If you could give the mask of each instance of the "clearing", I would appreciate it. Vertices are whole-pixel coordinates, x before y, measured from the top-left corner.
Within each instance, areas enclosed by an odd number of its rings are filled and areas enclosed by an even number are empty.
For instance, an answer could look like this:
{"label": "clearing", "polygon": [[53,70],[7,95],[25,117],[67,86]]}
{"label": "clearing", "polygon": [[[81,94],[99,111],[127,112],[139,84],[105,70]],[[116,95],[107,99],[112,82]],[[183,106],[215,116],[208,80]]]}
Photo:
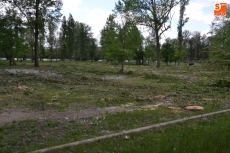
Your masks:
{"label": "clearing", "polygon": [[[163,65],[161,69],[156,69],[154,65],[125,65],[125,74],[121,75],[118,73],[121,67],[115,67],[109,63],[99,62],[42,62],[40,68],[33,68],[31,63],[18,63],[18,66],[11,67],[6,65],[0,66],[0,141],[0,150],[25,152],[65,143],[81,140],[92,137],[140,127],[193,115],[205,113],[229,108],[230,104],[229,84],[229,72],[223,70],[215,69],[207,63],[190,66],[183,64],[179,66]],[[202,106],[205,109],[201,111],[189,111],[184,108],[190,105]]]}

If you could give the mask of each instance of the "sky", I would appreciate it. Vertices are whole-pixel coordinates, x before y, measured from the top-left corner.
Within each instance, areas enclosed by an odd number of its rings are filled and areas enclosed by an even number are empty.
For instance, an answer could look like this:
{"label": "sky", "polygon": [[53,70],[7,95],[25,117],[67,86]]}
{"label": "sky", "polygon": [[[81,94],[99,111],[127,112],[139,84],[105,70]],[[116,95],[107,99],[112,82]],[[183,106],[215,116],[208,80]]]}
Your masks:
{"label": "sky", "polygon": [[[98,39],[100,38],[100,31],[104,26],[106,22],[107,17],[111,14],[115,6],[115,3],[119,0],[63,0],[62,14],[68,18],[69,14],[72,14],[75,20],[84,23],[88,24],[92,29],[93,34],[94,32],[94,37]],[[190,0],[189,5],[187,6],[185,11],[186,17],[189,17],[189,21],[185,25],[182,30],[188,30],[192,32],[195,31],[199,31],[203,34],[209,33],[211,23],[214,18],[214,3],[230,3],[230,0]],[[171,25],[171,29],[164,33],[162,39],[169,38],[167,37],[173,38],[177,38],[177,25],[179,17],[179,7],[175,7],[172,11],[173,17]]]}

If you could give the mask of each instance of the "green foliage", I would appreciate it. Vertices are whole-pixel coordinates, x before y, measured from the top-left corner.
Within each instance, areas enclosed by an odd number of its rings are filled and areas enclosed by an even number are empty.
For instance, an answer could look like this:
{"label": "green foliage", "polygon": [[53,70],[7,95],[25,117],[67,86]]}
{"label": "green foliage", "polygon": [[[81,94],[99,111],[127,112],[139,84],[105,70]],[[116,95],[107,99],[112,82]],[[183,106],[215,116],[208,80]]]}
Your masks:
{"label": "green foliage", "polygon": [[96,45],[97,41],[95,38],[90,38],[89,49],[89,57],[91,61],[96,60],[97,61],[100,57],[99,53],[96,51],[98,51],[97,48],[97,43]]}
{"label": "green foliage", "polygon": [[163,0],[159,1],[145,0],[120,0],[116,3],[115,10],[120,13],[125,14],[128,18],[130,15],[129,11],[130,12],[132,13],[132,19],[136,24],[140,24],[145,26],[149,28],[155,35],[157,55],[157,66],[155,67],[159,68],[160,67],[161,57],[160,52],[161,54],[160,47],[160,36],[166,31],[170,28],[170,24],[166,23],[170,20],[170,13],[173,8],[178,4],[178,1],[172,0]]}
{"label": "green foliage", "polygon": [[152,61],[156,61],[157,57],[156,56],[156,46],[150,39],[150,37],[147,37],[145,41],[144,55],[144,59],[150,61],[151,60]]}
{"label": "green foliage", "polygon": [[48,29],[49,33],[47,37],[47,41],[49,45],[49,57],[51,60],[51,62],[54,57],[54,51],[56,47],[57,43],[57,39],[55,35],[55,31],[57,30],[57,24],[50,19],[48,22]]}
{"label": "green foliage", "polygon": [[35,67],[39,67],[39,63],[38,61],[39,55],[39,51],[38,47],[39,47],[38,41],[39,37],[39,31],[45,31],[44,28],[45,30],[46,21],[48,21],[48,19],[53,19],[53,21],[57,22],[62,15],[60,12],[62,5],[62,1],[60,0],[37,0],[33,1],[27,0],[14,0],[13,2],[10,0],[6,0],[12,8],[12,9],[16,9],[20,11],[21,18],[25,18],[27,21],[27,25],[32,29],[30,30],[34,31],[34,65]]}
{"label": "green foliage", "polygon": [[63,16],[61,30],[59,37],[60,50],[61,54],[61,59],[64,60],[65,60],[65,59],[67,56],[67,49],[68,51],[67,46],[68,48],[67,43],[67,23],[66,18],[67,17]]}
{"label": "green foliage", "polygon": [[66,37],[67,41],[68,50],[67,53],[68,51],[67,55],[68,53],[68,58],[71,60],[73,56],[74,51],[75,35],[75,22],[73,17],[70,13],[69,16],[67,23],[67,39]]}
{"label": "green foliage", "polygon": [[183,36],[182,29],[186,22],[188,22],[189,18],[190,17],[188,17],[184,19],[185,14],[183,13],[185,13],[186,5],[190,4],[189,3],[189,0],[180,0],[180,11],[178,24],[177,28],[178,32],[178,49],[180,53],[182,50],[183,44],[182,46],[183,42]]}
{"label": "green foliage", "polygon": [[139,50],[142,44],[142,37],[137,27],[127,20],[126,19],[125,23],[119,24],[115,22],[116,15],[110,15],[107,20],[105,27],[102,29],[101,34],[101,38],[100,42],[103,50],[105,53],[105,58],[110,61],[117,61],[122,62],[125,60],[133,60]]}
{"label": "green foliage", "polygon": [[0,19],[1,24],[0,25],[0,52],[3,51],[6,57],[10,62],[10,65],[15,65],[15,58],[22,57],[23,57],[26,48],[25,41],[25,29],[24,24],[22,20],[18,15],[16,11],[9,8],[5,8],[5,12],[6,14]]}
{"label": "green foliage", "polygon": [[128,48],[131,52],[129,56],[131,60],[132,59],[136,60],[136,64],[140,64],[141,60],[143,64],[144,57],[143,44],[143,37],[138,29],[136,25],[131,25],[130,27],[130,31],[129,29],[128,34],[126,42],[126,48]]}
{"label": "green foliage", "polygon": [[91,31],[91,27],[89,25],[79,22],[75,22],[71,14],[70,13],[68,20],[64,17],[62,23],[61,32],[59,36],[59,41],[61,53],[61,58],[64,59],[62,60],[67,59],[71,60],[73,58],[76,60],[86,60],[91,59],[92,61],[96,54],[97,47],[96,40],[93,36]]}
{"label": "green foliage", "polygon": [[230,29],[229,27],[230,23],[229,19],[230,17],[228,13],[227,16],[223,17],[216,17],[212,23],[211,30],[212,36],[209,37],[209,40],[211,43],[208,49],[211,51],[211,56],[210,54],[211,59],[215,64],[220,65],[228,65],[228,67],[230,66],[229,62],[230,58],[230,48],[229,50],[230,44],[230,37],[229,32],[230,34]]}
{"label": "green foliage", "polygon": [[110,15],[107,20],[106,24],[104,28],[101,32],[102,37],[100,42],[103,49],[105,53],[105,58],[109,61],[121,61],[122,52],[121,47],[122,49],[122,44],[120,42],[118,32],[118,28],[117,23],[113,20],[115,20],[115,16],[114,15]]}
{"label": "green foliage", "polygon": [[175,51],[173,47],[170,43],[171,42],[167,42],[162,45],[162,50],[161,48],[162,52],[162,55],[164,59],[166,64],[168,64],[169,61],[171,64],[171,60],[172,62],[174,55],[175,57],[174,53]]}
{"label": "green foliage", "polygon": [[96,41],[93,37],[90,26],[86,24],[78,22],[76,22],[75,27],[75,43],[74,50],[75,50],[74,54],[74,58],[77,60],[86,60],[90,59],[93,54],[95,54],[96,48],[95,50]]}

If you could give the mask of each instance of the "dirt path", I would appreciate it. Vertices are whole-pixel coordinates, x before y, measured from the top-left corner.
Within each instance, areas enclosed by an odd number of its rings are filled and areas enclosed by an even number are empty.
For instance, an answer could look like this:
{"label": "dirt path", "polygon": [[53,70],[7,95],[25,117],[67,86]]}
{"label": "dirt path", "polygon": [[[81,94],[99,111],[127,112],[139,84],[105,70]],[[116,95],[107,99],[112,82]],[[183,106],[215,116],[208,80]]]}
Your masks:
{"label": "dirt path", "polygon": [[153,110],[157,108],[159,106],[164,104],[160,103],[155,105],[153,105],[135,106],[135,105],[131,103],[129,104],[114,107],[96,108],[89,108],[78,111],[70,111],[60,112],[56,110],[37,111],[33,111],[28,109],[17,109],[19,108],[1,110],[0,113],[0,126],[1,126],[8,123],[16,122],[26,120],[34,120],[38,119],[43,120],[47,119],[58,120],[79,120],[83,118],[96,117],[101,116],[105,114],[113,114],[119,112],[128,112],[136,110]]}
{"label": "dirt path", "polygon": [[[131,103],[123,105],[111,107],[99,108],[98,107],[83,109],[79,111],[68,110],[64,112],[60,112],[56,110],[50,110],[40,111],[32,110],[24,108],[18,108],[4,109],[0,110],[0,126],[1,126],[8,123],[16,122],[26,120],[43,120],[47,119],[58,120],[75,120],[77,121],[83,118],[96,117],[98,117],[108,113],[109,114],[113,114],[113,113],[130,111],[147,109],[147,110],[151,109],[151,110],[155,109],[160,105],[165,105],[161,103],[160,100],[158,104],[139,106],[134,105],[136,104]],[[23,73],[21,74],[33,75],[45,78],[51,78],[56,77],[61,79],[62,75],[49,71],[42,70],[26,69],[4,69],[4,73],[6,72],[13,75]],[[103,80],[118,80],[123,79],[126,77],[118,75],[120,76],[110,75],[112,76],[107,76],[103,77]]]}

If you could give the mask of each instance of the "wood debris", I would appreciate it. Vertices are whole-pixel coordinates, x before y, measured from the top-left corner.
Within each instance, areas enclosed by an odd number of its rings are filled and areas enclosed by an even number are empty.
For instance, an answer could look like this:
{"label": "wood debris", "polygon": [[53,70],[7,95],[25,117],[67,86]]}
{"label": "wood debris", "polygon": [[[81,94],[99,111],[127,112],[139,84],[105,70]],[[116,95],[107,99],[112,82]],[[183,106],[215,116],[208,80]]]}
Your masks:
{"label": "wood debris", "polygon": [[204,107],[200,106],[186,106],[185,109],[188,110],[195,111],[199,111],[204,110]]}

